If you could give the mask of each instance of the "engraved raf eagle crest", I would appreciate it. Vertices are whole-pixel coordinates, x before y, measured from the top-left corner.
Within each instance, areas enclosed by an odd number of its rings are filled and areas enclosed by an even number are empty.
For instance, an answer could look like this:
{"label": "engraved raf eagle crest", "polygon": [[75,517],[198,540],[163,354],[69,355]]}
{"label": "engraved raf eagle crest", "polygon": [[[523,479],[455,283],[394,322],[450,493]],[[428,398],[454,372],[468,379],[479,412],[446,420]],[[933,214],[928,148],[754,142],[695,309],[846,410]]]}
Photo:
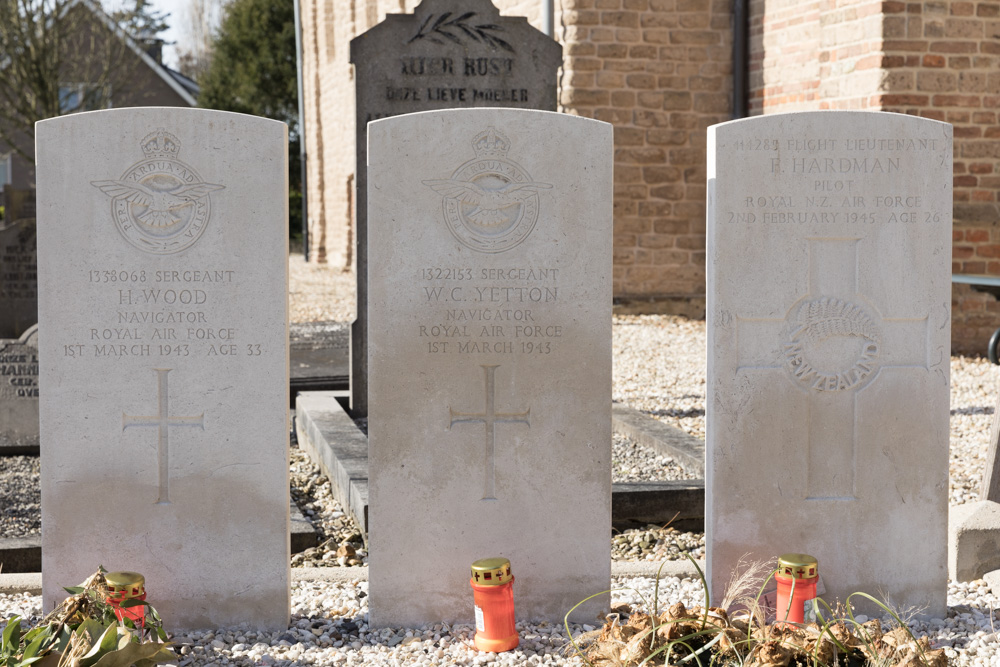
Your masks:
{"label": "engraved raf eagle crest", "polygon": [[211,213],[210,194],[225,187],[204,182],[193,168],[177,159],[180,147],[178,138],[163,128],[159,128],[142,139],[140,146],[146,159],[130,167],[119,180],[92,181],[91,184],[112,198],[112,215],[120,232],[126,240],[139,249],[156,254],[172,254],[188,248],[198,240],[204,231]]}
{"label": "engraved raf eagle crest", "polygon": [[511,141],[491,126],[473,139],[472,145],[477,157],[460,166],[449,179],[430,179],[421,182],[444,196],[443,209],[446,222],[451,232],[461,243],[474,250],[487,253],[503,252],[521,243],[532,231],[538,218],[539,190],[550,189],[552,185],[533,181],[524,168],[507,158]]}

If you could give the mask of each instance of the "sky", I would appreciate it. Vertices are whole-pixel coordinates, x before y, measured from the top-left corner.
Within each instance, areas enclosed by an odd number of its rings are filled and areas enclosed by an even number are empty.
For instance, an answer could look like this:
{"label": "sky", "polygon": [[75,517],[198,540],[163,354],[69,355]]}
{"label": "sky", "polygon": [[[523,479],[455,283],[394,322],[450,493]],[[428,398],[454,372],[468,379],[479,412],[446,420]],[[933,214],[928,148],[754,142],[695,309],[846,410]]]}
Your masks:
{"label": "sky", "polygon": [[[189,0],[151,0],[151,4],[155,10],[171,14],[167,21],[170,26],[169,30],[161,34],[167,43],[179,41],[183,43],[184,35],[177,29],[185,24],[184,16]],[[172,68],[177,68],[177,54],[175,45],[164,46],[163,57],[164,64]]]}

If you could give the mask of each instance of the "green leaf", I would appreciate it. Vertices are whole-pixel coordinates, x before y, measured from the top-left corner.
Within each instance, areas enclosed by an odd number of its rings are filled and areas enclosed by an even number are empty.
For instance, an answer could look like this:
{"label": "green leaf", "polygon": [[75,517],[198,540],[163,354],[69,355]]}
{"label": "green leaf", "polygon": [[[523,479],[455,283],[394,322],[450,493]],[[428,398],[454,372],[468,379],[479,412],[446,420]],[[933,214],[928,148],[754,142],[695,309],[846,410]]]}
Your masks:
{"label": "green leaf", "polygon": [[49,638],[47,634],[39,634],[36,638],[27,645],[22,655],[22,659],[29,659],[35,657],[38,653],[45,641]]}
{"label": "green leaf", "polygon": [[72,630],[68,627],[64,625],[61,630],[59,636],[55,638],[53,645],[50,647],[53,652],[63,652],[68,645],[72,635]]}
{"label": "green leaf", "polygon": [[90,667],[107,654],[115,651],[117,647],[117,642],[118,636],[116,627],[108,627],[85,655],[79,660],[79,667]]}
{"label": "green leaf", "polygon": [[101,637],[108,627],[95,619],[88,618],[79,624],[75,632],[79,636],[87,639],[88,643],[92,645],[97,643],[99,637]]}
{"label": "green leaf", "polygon": [[164,644],[148,642],[142,644],[130,643],[123,648],[106,654],[90,667],[129,667],[134,664],[139,667],[144,663],[148,665],[177,659],[177,655]]}
{"label": "green leaf", "polygon": [[14,647],[18,647],[20,643],[20,617],[14,616],[9,620],[0,640],[5,648]]}
{"label": "green leaf", "polygon": [[73,595],[77,595],[83,593],[86,589],[81,586],[77,586],[73,587],[64,587],[64,590]]}

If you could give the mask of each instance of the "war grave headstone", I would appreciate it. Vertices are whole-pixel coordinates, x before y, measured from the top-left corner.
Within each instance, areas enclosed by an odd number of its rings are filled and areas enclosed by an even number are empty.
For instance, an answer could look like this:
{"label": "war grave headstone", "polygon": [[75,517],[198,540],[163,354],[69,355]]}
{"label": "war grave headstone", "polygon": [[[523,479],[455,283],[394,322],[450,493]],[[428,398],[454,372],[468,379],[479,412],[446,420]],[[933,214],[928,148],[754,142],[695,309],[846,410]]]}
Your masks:
{"label": "war grave headstone", "polygon": [[287,125],[253,116],[205,110],[144,108],[82,113],[44,121],[37,125],[37,157],[42,471],[41,475],[44,602],[48,609],[63,596],[61,586],[79,583],[100,565],[144,573],[150,598],[172,629],[211,628],[247,622],[259,628],[286,628],[290,612],[289,569],[287,218]]}
{"label": "war grave headstone", "polygon": [[39,409],[37,325],[32,327],[17,339],[0,340],[0,455],[37,454],[39,449]]}
{"label": "war grave headstone", "polygon": [[893,604],[938,616],[946,610],[946,536],[948,480],[952,130],[948,124],[898,114],[863,112],[813,112],[765,116],[712,126],[708,138],[708,377],[706,526],[709,576],[717,600],[741,556],[770,560],[785,552],[802,552],[818,557],[827,600],[842,600],[855,591],[888,596]]}
{"label": "war grave headstone", "polygon": [[[559,620],[574,604],[609,587],[611,508],[611,340],[612,126],[596,121],[550,112],[492,109],[427,112],[373,122],[369,127],[370,255],[380,259],[371,272],[369,457],[370,611],[373,626],[470,620],[469,565],[478,558],[508,557],[514,569],[517,618]],[[604,596],[580,608],[578,617],[592,619],[609,601]]]}
{"label": "war grave headstone", "polygon": [[367,149],[366,125],[369,121],[412,112],[471,107],[508,107],[556,111],[557,102],[557,72],[561,64],[562,45],[531,26],[524,17],[501,16],[490,0],[423,0],[411,14],[389,14],[385,20],[351,41],[351,56],[356,78],[356,240],[357,318],[351,328],[351,411],[356,416],[367,416],[368,385],[367,350],[368,276]]}
{"label": "war grave headstone", "polygon": [[17,339],[33,325],[37,323],[37,279],[34,211],[29,218],[14,218],[9,215],[0,224],[0,339]]}

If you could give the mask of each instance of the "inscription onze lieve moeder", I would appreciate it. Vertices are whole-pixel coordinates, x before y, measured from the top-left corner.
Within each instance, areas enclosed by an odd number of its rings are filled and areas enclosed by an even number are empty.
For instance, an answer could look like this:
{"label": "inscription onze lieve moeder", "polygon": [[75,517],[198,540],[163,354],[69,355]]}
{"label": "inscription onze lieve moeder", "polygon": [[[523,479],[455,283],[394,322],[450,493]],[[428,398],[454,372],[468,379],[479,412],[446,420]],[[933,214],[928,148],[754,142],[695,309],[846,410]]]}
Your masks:
{"label": "inscription onze lieve moeder", "polygon": [[130,243],[141,250],[155,254],[172,254],[192,246],[204,232],[211,214],[210,193],[224,188],[224,186],[205,182],[192,167],[178,160],[181,143],[175,135],[161,127],[143,138],[139,145],[146,158],[133,165],[117,180],[91,181],[93,185],[112,198],[112,216],[121,234]]}

